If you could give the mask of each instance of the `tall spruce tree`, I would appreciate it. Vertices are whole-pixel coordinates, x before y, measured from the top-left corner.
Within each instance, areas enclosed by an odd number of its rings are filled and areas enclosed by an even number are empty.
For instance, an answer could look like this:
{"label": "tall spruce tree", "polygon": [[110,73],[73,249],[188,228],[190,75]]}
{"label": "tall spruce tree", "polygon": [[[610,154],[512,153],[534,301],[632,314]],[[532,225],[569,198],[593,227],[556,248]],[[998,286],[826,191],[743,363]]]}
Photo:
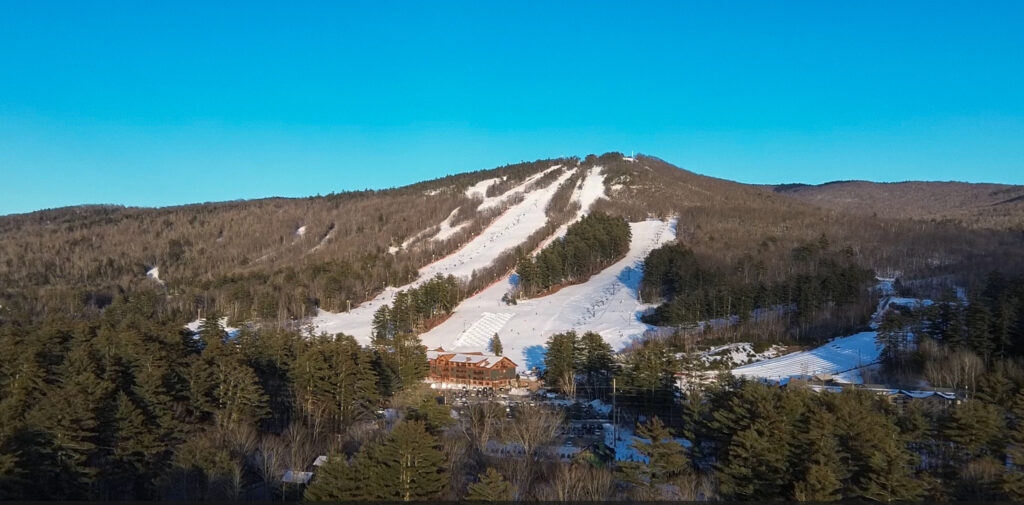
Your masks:
{"label": "tall spruce tree", "polygon": [[374,489],[379,490],[380,499],[400,501],[420,501],[437,499],[445,489],[448,481],[444,459],[437,437],[429,433],[422,422],[407,421],[397,424],[386,441],[373,450],[373,474],[368,484]]}
{"label": "tall spruce tree", "polygon": [[479,474],[477,482],[469,484],[466,500],[471,501],[488,501],[507,502],[512,501],[515,497],[515,489],[511,483],[507,482],[501,474],[492,467],[488,467],[486,472]]}
{"label": "tall spruce tree", "polygon": [[[671,432],[656,415],[645,424],[637,426],[636,435],[633,440],[632,447],[644,461],[625,461],[620,463],[620,478],[635,488],[645,488],[649,489],[672,484],[679,478],[691,473],[691,465],[682,445],[672,437]],[[636,497],[647,497],[647,494],[640,494]]]}
{"label": "tall spruce tree", "polygon": [[495,355],[499,356],[503,355],[503,347],[499,336],[496,332],[493,337],[490,339],[489,346],[490,351]]}

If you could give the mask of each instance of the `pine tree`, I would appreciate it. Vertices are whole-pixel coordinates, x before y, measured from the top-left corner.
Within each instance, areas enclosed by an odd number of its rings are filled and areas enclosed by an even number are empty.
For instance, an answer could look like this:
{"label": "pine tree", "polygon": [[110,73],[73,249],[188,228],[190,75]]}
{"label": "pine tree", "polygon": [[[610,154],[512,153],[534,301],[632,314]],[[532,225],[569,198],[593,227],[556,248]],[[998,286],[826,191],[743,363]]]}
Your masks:
{"label": "pine tree", "polygon": [[802,478],[794,484],[793,498],[799,501],[834,501],[841,498],[842,480],[847,476],[842,471],[843,466],[839,445],[833,430],[834,420],[831,414],[822,407],[813,407],[808,410],[804,431],[799,435],[798,450],[794,455],[797,460],[797,464],[803,467]]}
{"label": "pine tree", "polygon": [[627,461],[620,463],[620,473],[622,480],[636,487],[655,487],[671,483],[676,479],[691,472],[690,463],[681,444],[673,439],[668,428],[655,416],[645,424],[638,425],[632,446],[644,461]]}
{"label": "pine tree", "polygon": [[1002,489],[1010,500],[1017,501],[1024,501],[1024,390],[1020,390],[1015,396],[1010,410],[1012,420],[1011,429],[1008,437],[1009,441],[1006,451],[1010,468],[1003,473]]}
{"label": "pine tree", "polygon": [[199,331],[199,336],[207,348],[213,347],[217,348],[225,339],[228,335],[220,321],[221,317],[217,312],[210,312],[207,316],[200,324]]}
{"label": "pine tree", "polygon": [[901,446],[901,442],[893,438],[884,443],[877,451],[870,454],[867,461],[867,477],[858,484],[856,491],[859,496],[870,500],[883,502],[904,501],[913,501],[921,498],[924,489],[920,480],[912,473],[913,467],[913,456],[906,448]]}
{"label": "pine tree", "polygon": [[943,431],[944,438],[958,445],[960,449],[958,454],[963,458],[968,459],[984,455],[993,455],[998,454],[1003,444],[1002,435],[1005,425],[1002,414],[996,406],[987,404],[977,400],[966,400],[951,411],[949,420]]}
{"label": "pine tree", "polygon": [[544,374],[545,383],[550,388],[564,389],[561,383],[565,377],[574,377],[577,369],[577,357],[578,339],[574,330],[563,333],[552,335],[547,342],[544,360],[545,369]]}
{"label": "pine tree", "polygon": [[478,481],[469,485],[466,500],[471,501],[500,501],[507,502],[512,501],[515,497],[515,488],[508,482],[504,478],[499,472],[492,467],[488,467],[486,472],[478,475]]}
{"label": "pine tree", "polygon": [[268,416],[267,397],[253,369],[241,360],[225,359],[216,366],[216,386],[213,391],[213,395],[216,400],[218,422],[223,426],[235,426],[245,423],[256,422]]}
{"label": "pine tree", "polygon": [[444,456],[439,447],[439,440],[427,431],[423,423],[407,421],[399,424],[394,428],[386,441],[375,449],[372,458],[375,464],[374,473],[369,486],[381,490],[381,498],[386,500],[407,501],[422,501],[438,498],[445,489],[448,481]]}
{"label": "pine tree", "polygon": [[738,500],[768,500],[780,497],[787,472],[787,455],[784,449],[785,445],[773,439],[779,428],[759,419],[749,428],[734,434],[726,452],[727,457],[716,465],[716,474],[720,483],[720,491],[724,496]]}
{"label": "pine tree", "polygon": [[394,336],[394,326],[390,309],[387,305],[382,305],[374,314],[372,325],[372,343],[375,348],[383,348],[387,347]]}
{"label": "pine tree", "polygon": [[350,463],[342,454],[332,454],[328,456],[327,462],[316,471],[314,478],[305,491],[303,497],[306,501],[321,502],[355,502],[379,499],[367,480],[374,471],[374,463],[370,459],[368,455],[370,451],[369,446],[365,446]]}
{"label": "pine tree", "polygon": [[489,346],[491,352],[498,356],[503,356],[503,349],[501,341],[499,336],[496,332],[492,338],[491,338]]}

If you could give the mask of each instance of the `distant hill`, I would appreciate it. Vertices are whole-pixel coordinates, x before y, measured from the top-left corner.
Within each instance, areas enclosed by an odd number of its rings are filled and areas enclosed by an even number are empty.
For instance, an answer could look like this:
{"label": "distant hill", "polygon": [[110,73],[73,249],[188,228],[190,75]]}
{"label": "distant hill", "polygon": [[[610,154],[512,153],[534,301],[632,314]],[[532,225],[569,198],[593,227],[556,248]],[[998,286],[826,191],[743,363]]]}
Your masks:
{"label": "distant hill", "polygon": [[1014,230],[1024,229],[1024,186],[951,182],[917,182],[879,183],[863,181],[837,181],[819,185],[787,184],[770,186],[775,192],[796,198],[816,205],[865,215],[935,221],[948,221],[969,227]]}

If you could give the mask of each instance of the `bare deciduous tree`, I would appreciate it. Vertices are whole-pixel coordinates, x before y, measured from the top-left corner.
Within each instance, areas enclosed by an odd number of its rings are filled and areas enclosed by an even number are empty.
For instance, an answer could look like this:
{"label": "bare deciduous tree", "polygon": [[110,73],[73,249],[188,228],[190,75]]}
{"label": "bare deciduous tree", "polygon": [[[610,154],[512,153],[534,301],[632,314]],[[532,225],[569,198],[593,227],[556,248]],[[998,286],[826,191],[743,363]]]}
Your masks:
{"label": "bare deciduous tree", "polygon": [[538,448],[552,441],[563,421],[562,413],[547,408],[536,406],[525,406],[517,410],[514,422],[508,423],[505,432],[505,439],[522,447],[527,459],[535,459],[537,455],[535,453]]}

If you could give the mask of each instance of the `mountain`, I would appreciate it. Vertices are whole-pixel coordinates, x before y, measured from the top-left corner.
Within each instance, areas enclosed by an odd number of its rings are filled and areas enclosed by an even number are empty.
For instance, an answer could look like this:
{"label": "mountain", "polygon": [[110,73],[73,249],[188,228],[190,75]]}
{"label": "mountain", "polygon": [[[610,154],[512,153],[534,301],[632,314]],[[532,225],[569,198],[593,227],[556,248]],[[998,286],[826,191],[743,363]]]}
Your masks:
{"label": "mountain", "polygon": [[[793,250],[809,243],[828,242],[834,250],[847,249],[863,266],[884,274],[899,272],[911,279],[955,275],[966,281],[980,278],[993,268],[1020,269],[1024,237],[1001,226],[983,226],[935,216],[943,209],[980,219],[982,207],[991,212],[991,221],[1012,221],[1020,193],[1018,187],[908,183],[913,186],[840,183],[816,187],[757,187],[691,173],[652,156],[607,155],[541,160],[451,176],[394,189],[352,192],[297,199],[280,198],[201,204],[155,209],[102,206],[75,207],[0,217],[0,302],[38,312],[57,311],[70,315],[98,309],[126,290],[151,289],[168,295],[168,307],[186,321],[215,310],[235,322],[260,321],[303,326],[324,313],[363,313],[358,322],[314,323],[317,328],[365,334],[370,313],[400,290],[413,287],[436,274],[453,275],[460,283],[460,300],[482,292],[513,270],[517,254],[535,250],[564,233],[568,224],[591,210],[622,217],[635,224],[627,268],[639,274],[644,254],[659,243],[677,240],[691,248],[708,266],[739,277],[757,274],[768,281],[792,275]],[[889,189],[921,186],[949,204],[935,204],[930,197],[907,202]],[[672,226],[671,233],[637,229],[650,219]]]}
{"label": "mountain", "polygon": [[775,192],[796,198],[816,205],[864,215],[932,221],[945,221],[968,227],[1013,230],[1024,230],[1024,186],[992,184],[976,184],[957,182],[918,182],[876,183],[864,181],[836,181],[818,185],[788,184],[769,186]]}

